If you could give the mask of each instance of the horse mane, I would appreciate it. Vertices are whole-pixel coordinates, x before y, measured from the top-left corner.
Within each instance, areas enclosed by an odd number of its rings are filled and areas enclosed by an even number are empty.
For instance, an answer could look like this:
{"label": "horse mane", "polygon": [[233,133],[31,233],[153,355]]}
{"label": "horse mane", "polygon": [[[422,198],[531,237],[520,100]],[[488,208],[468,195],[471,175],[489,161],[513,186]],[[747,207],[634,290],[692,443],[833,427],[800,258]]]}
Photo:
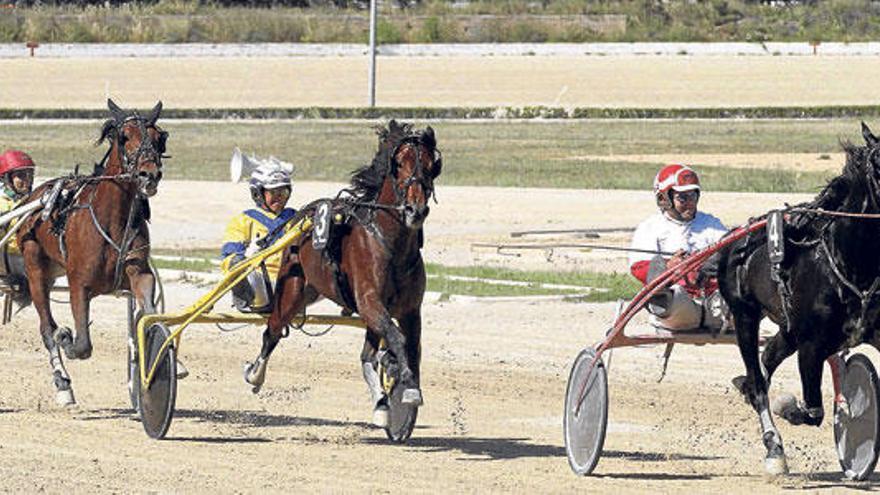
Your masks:
{"label": "horse mane", "polygon": [[864,165],[867,160],[867,147],[858,146],[849,141],[841,141],[841,146],[847,156],[841,174],[831,179],[817,195],[815,199],[805,204],[810,208],[821,208],[827,210],[839,210],[854,191],[865,190],[864,185],[866,178],[864,171]]}
{"label": "horse mane", "polygon": [[[851,195],[856,194],[867,194],[866,177],[864,168],[867,161],[868,147],[858,146],[847,140],[839,142],[846,155],[845,163],[840,174],[828,180],[826,184],[819,192],[814,199],[794,206],[805,210],[848,211],[847,204],[853,204]],[[827,224],[833,221],[833,217],[818,214],[812,211],[798,211],[793,214],[789,224],[793,229],[796,237],[806,236],[811,237],[816,235],[825,228]]]}
{"label": "horse mane", "polygon": [[110,139],[115,139],[117,131],[117,121],[111,118],[106,120],[102,125],[101,130],[99,137],[95,143],[95,147]]}
{"label": "horse mane", "polygon": [[370,201],[375,199],[380,192],[386,176],[393,171],[394,159],[394,153],[405,140],[417,139],[419,143],[427,146],[433,154],[436,144],[433,136],[422,132],[413,130],[413,125],[409,123],[400,123],[392,119],[386,127],[380,125],[375,127],[379,140],[378,149],[370,164],[365,165],[353,171],[351,175],[352,194],[361,201]]}

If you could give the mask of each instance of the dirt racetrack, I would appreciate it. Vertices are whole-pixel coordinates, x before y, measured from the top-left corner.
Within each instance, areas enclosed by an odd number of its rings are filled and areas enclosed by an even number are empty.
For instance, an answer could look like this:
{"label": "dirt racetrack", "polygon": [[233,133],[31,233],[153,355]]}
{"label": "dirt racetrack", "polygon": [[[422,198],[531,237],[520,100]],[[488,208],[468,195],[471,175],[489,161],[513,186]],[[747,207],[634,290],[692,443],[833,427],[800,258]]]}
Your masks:
{"label": "dirt racetrack", "polygon": [[[880,60],[874,56],[759,57],[739,56],[650,56],[614,55],[606,56],[484,56],[378,57],[376,104],[389,107],[488,106],[615,107],[664,108],[843,105],[870,105],[878,103],[873,79],[864,75],[880,72]],[[328,57],[84,58],[56,59],[35,57],[26,59],[0,59],[0,108],[104,108],[108,95],[126,107],[150,108],[159,99],[169,108],[349,107],[367,105],[368,57]],[[135,77],[131,74],[162,75],[158,77]],[[21,84],[21,81],[40,81],[40,84]]]}
{"label": "dirt racetrack", "polygon": [[[35,313],[28,307],[0,332],[0,357],[5,365],[0,382],[0,489],[11,492],[276,492],[296,490],[345,492],[572,492],[745,492],[861,488],[870,486],[841,481],[828,420],[820,428],[780,426],[794,475],[774,480],[764,477],[757,419],[728,383],[742,368],[735,347],[681,347],[675,351],[665,382],[656,384],[658,348],[629,349],[615,352],[610,375],[610,424],[604,455],[593,478],[576,478],[568,469],[562,439],[562,403],[569,366],[579,349],[600,339],[613,313],[613,305],[555,302],[439,302],[424,305],[424,360],[422,385],[426,401],[410,443],[390,446],[383,432],[369,426],[370,410],[358,363],[361,335],[355,330],[337,329],[318,339],[295,333],[276,349],[264,389],[255,396],[241,379],[241,364],[258,352],[260,330],[253,327],[226,334],[206,325],[187,330],[181,354],[192,374],[179,384],[177,412],[166,441],[149,440],[129,408],[124,381],[124,302],[105,296],[93,304],[95,353],[89,361],[69,363],[79,406],[59,411],[54,404],[47,357],[37,334]],[[508,231],[528,228],[631,226],[650,211],[650,193],[440,187],[440,199],[426,225],[426,258],[450,264],[472,262],[469,242],[505,239]],[[164,247],[217,245],[225,218],[244,205],[245,193],[239,184],[164,182],[153,205],[155,244]],[[703,206],[732,224],[798,196],[727,194],[707,194]],[[205,290],[178,282],[167,283],[170,308],[187,305]],[[799,391],[793,360],[782,367],[771,391]],[[337,184],[297,184],[296,198],[303,200],[336,190]],[[57,307],[56,318],[67,325],[71,320],[67,307]],[[826,410],[830,419],[830,385],[826,376]],[[607,258],[606,266],[623,266],[620,258]],[[199,199],[195,209],[191,201],[196,186]]]}

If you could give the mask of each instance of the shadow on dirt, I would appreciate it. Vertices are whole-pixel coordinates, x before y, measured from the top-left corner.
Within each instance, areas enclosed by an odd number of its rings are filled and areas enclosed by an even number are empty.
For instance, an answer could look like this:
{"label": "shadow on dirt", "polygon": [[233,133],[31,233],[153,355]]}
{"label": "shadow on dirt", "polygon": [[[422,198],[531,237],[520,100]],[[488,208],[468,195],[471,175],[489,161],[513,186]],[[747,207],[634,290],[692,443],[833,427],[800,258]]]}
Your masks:
{"label": "shadow on dirt", "polygon": [[[421,437],[415,436],[406,442],[405,447],[422,449],[427,452],[459,451],[466,455],[479,457],[460,459],[474,461],[485,461],[535,457],[565,457],[565,450],[562,446],[527,443],[528,438],[483,438],[461,437]],[[366,444],[384,445],[388,443],[387,439],[371,438],[365,438],[360,441]]]}
{"label": "shadow on dirt", "polygon": [[716,477],[716,475],[704,474],[683,474],[661,473],[628,473],[595,473],[589,476],[597,478],[620,479],[642,480],[659,481],[686,481],[709,480]]}
{"label": "shadow on dirt", "polygon": [[[369,423],[363,422],[343,421],[320,418],[314,418],[272,414],[260,411],[236,410],[211,410],[177,409],[174,413],[174,419],[191,419],[198,422],[240,425],[252,427],[318,426],[343,427],[357,427],[367,429],[374,428]],[[137,419],[137,415],[132,409],[116,408],[87,410],[77,416],[78,420],[89,421],[115,419]]]}
{"label": "shadow on dirt", "polygon": [[231,437],[166,437],[165,440],[172,441],[217,444],[234,444],[238,443],[242,444],[251,443],[272,443],[274,440],[263,438]]}
{"label": "shadow on dirt", "polygon": [[630,461],[645,462],[676,461],[682,460],[697,461],[708,461],[724,459],[724,457],[716,456],[706,456],[673,453],[641,452],[619,451],[610,450],[612,451],[602,451],[601,458],[617,458]]}
{"label": "shadow on dirt", "polygon": [[866,491],[874,492],[880,490],[876,483],[880,482],[880,474],[876,473],[873,474],[863,481],[851,481],[846,479],[841,471],[830,471],[828,472],[822,472],[806,473],[799,477],[793,479],[791,484],[783,482],[779,485],[784,489],[799,490],[840,489]]}

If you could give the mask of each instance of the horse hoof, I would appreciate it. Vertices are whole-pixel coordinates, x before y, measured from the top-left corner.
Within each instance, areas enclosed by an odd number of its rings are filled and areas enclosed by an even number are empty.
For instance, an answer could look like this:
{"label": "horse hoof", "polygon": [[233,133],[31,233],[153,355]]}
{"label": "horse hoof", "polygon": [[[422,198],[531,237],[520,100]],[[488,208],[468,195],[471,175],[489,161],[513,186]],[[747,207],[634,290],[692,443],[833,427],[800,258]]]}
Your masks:
{"label": "horse hoof", "polygon": [[731,384],[732,384],[734,388],[742,394],[745,395],[745,389],[744,391],[746,378],[743,374],[739,376],[735,377],[731,380]]}
{"label": "horse hoof", "polygon": [[774,476],[780,476],[788,474],[788,468],[785,456],[780,456],[776,457],[769,457],[765,458],[765,469],[768,474]]}
{"label": "horse hoof", "polygon": [[401,402],[404,404],[413,406],[417,407],[423,405],[423,400],[422,395],[420,390],[416,388],[405,389],[402,395]]}
{"label": "horse hoof", "polygon": [[65,390],[58,390],[56,393],[56,404],[62,407],[72,406],[76,404],[72,389]]}
{"label": "horse hoof", "polygon": [[183,363],[179,360],[178,360],[176,364],[176,378],[179,379],[183,379],[190,375],[188,370]]}
{"label": "horse hoof", "polygon": [[387,428],[389,424],[389,410],[387,406],[381,405],[373,409],[373,413],[372,424],[380,428]]}
{"label": "horse hoof", "polygon": [[247,383],[253,386],[251,391],[255,394],[258,393],[265,379],[266,367],[266,361],[259,357],[255,362],[246,362],[244,366],[244,378]]}
{"label": "horse hoof", "polygon": [[770,406],[772,413],[780,417],[786,418],[790,415],[792,411],[797,410],[798,406],[796,396],[789,394],[783,394],[772,399]]}
{"label": "horse hoof", "polygon": [[73,352],[73,342],[74,340],[72,330],[66,327],[59,327],[53,333],[52,337],[56,344],[62,348],[70,359],[74,359],[71,355]]}

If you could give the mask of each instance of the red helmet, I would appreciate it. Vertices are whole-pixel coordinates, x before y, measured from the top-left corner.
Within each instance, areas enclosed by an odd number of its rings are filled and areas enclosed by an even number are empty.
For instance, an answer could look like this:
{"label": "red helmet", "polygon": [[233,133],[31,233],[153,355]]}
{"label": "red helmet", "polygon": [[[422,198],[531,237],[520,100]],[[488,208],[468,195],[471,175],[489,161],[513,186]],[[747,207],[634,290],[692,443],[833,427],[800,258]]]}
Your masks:
{"label": "red helmet", "polygon": [[684,165],[676,164],[672,164],[664,167],[659,171],[654,180],[654,191],[655,195],[668,192],[670,189],[679,192],[694,190],[700,191],[700,184],[698,175],[694,170]]}
{"label": "red helmet", "polygon": [[0,177],[12,171],[20,169],[34,169],[35,165],[30,156],[22,151],[9,149],[5,151],[0,157]]}

